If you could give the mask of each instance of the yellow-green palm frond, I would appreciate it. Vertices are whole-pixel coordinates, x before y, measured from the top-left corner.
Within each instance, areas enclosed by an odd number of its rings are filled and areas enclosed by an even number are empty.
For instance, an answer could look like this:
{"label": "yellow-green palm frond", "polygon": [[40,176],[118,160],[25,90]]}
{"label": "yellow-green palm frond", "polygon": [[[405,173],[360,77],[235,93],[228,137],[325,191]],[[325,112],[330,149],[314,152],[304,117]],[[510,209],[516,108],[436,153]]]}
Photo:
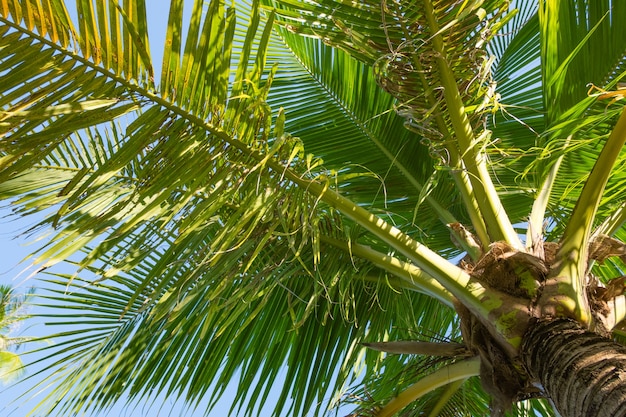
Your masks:
{"label": "yellow-green palm frond", "polygon": [[0,14],[5,18],[10,18],[11,21],[18,24],[22,21],[30,31],[34,31],[43,37],[47,37],[53,42],[57,42],[66,47],[76,40],[76,32],[67,9],[62,1],[54,0],[49,0],[43,1],[37,0],[18,1],[6,1],[1,4]]}

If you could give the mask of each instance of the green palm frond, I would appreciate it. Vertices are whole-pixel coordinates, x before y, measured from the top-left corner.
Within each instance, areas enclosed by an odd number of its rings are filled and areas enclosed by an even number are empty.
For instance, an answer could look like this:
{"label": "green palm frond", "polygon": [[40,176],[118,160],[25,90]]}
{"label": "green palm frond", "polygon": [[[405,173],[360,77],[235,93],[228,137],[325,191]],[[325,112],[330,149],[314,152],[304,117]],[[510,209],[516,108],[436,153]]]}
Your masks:
{"label": "green palm frond", "polygon": [[[397,100],[397,106],[411,128],[420,134],[436,154],[445,155],[443,164],[453,168],[453,177],[484,249],[494,240],[505,240],[518,247],[519,241],[508,219],[495,214],[503,211],[499,197],[492,192],[491,180],[483,158],[479,156],[481,147],[489,143],[491,133],[483,128],[484,110],[492,104],[486,79],[490,76],[492,63],[485,50],[486,44],[509,17],[503,17],[509,5],[501,2],[459,2],[451,5],[447,2],[427,2],[416,2],[337,4],[330,2],[315,3],[281,2],[277,14],[287,29],[307,35],[320,37],[324,42],[344,49],[354,56],[372,65],[377,82]],[[295,15],[302,16],[299,20],[293,19]]]}
{"label": "green palm frond", "polygon": [[540,10],[543,37],[542,42],[543,79],[546,85],[545,101],[548,112],[548,121],[554,122],[569,108],[585,97],[587,90],[587,84],[592,83],[602,87],[609,86],[611,82],[617,82],[623,76],[624,66],[624,48],[614,46],[621,45],[625,29],[616,22],[614,17],[624,15],[624,5],[604,0],[588,4],[581,1],[560,5],[546,3]]}
{"label": "green palm frond", "polygon": [[[536,162],[530,165],[528,171],[532,170],[545,174],[559,156],[563,158],[549,203],[549,216],[558,219],[567,219],[582,190],[582,186],[602,148],[604,140],[612,129],[622,108],[621,103],[612,103],[608,100],[596,100],[597,91],[591,91],[588,97],[589,83],[602,87],[613,88],[623,76],[624,50],[613,47],[623,39],[623,30],[612,17],[625,13],[623,6],[601,1],[591,4],[575,3],[560,5],[557,10],[546,7],[540,10],[542,56],[543,66],[544,101],[546,105],[546,133],[541,136],[539,143],[543,148]],[[615,164],[608,183],[606,196],[598,208],[597,224],[610,216],[626,196],[622,193],[624,184],[623,151]],[[560,32],[570,34],[554,40],[555,21],[553,13],[562,14],[563,27],[559,27]],[[553,235],[560,235],[566,222],[556,221]],[[567,19],[573,14],[585,17],[581,19]]]}
{"label": "green palm frond", "polygon": [[[57,346],[49,349],[72,349],[77,367],[63,366],[58,372],[60,384],[73,392],[98,397],[97,406],[108,406],[123,392],[146,401],[149,390],[166,391],[174,398],[186,392],[188,402],[195,403],[207,395],[215,395],[237,372],[241,372],[242,388],[238,401],[243,401],[247,395],[260,400],[246,403],[248,413],[264,404],[261,400],[275,383],[292,386],[293,402],[288,401],[287,390],[276,407],[300,415],[316,404],[318,409],[327,406],[332,393],[351,380],[351,365],[361,354],[358,342],[367,336],[376,339],[384,337],[407,338],[416,327],[434,332],[453,317],[452,310],[442,310],[438,304],[414,293],[392,289],[384,284],[369,283],[365,278],[380,273],[356,259],[352,261],[342,252],[324,250],[319,270],[312,275],[304,274],[295,261],[276,266],[268,260],[283,257],[274,247],[270,254],[263,254],[245,274],[237,273],[245,248],[233,252],[214,265],[193,266],[198,263],[190,259],[182,267],[174,268],[169,260],[171,249],[151,249],[145,259],[128,273],[111,277],[111,284],[74,281],[68,297],[66,285],[71,276],[59,277],[51,283],[56,293],[45,297],[52,307],[63,300],[68,310],[81,309],[81,319],[77,322],[74,314],[50,316],[50,321],[67,326],[75,325],[78,333],[69,333],[69,342],[60,337]],[[90,402],[79,395],[70,395],[61,414]],[[367,353],[365,357],[369,374],[378,367],[379,355]],[[170,267],[158,279],[146,280],[145,276],[156,273],[161,262]],[[151,306],[149,289],[163,287],[163,295]],[[104,381],[101,387],[87,391],[91,375],[96,375]],[[286,364],[289,370],[285,381],[275,382],[277,371]],[[194,285],[183,295],[176,285],[194,278]],[[398,328],[388,328],[384,316],[392,317]],[[89,339],[75,336],[85,333],[93,334],[94,329],[99,332]],[[110,351],[121,355],[111,365]],[[343,367],[338,376],[332,376],[339,364]],[[260,375],[264,383],[250,384]],[[309,374],[313,363],[320,372]],[[216,391],[207,391],[212,383],[217,383]],[[122,383],[130,380],[138,382],[127,387]],[[95,278],[107,272],[93,270]],[[85,330],[85,324],[93,324],[89,331]],[[311,258],[300,261],[312,264]],[[106,373],[101,369],[110,366]]]}
{"label": "green palm frond", "polygon": [[[447,173],[437,171],[434,175],[432,168],[442,156],[430,155],[428,148],[421,143],[421,136],[404,128],[406,123],[395,111],[394,99],[379,87],[368,66],[349,57],[346,53],[328,46],[317,40],[298,36],[282,29],[279,34],[272,37],[268,57],[279,65],[273,85],[267,101],[273,108],[284,107],[286,116],[285,130],[301,138],[307,150],[322,158],[325,166],[335,177],[330,180],[342,182],[341,191],[352,200],[384,217],[391,216],[395,224],[412,226],[417,218],[440,219],[432,223],[420,222],[421,235],[415,236],[436,248],[449,248],[448,230],[444,225],[465,219],[461,203],[445,181],[437,181]],[[296,95],[292,89],[295,84],[298,90]],[[404,186],[408,181],[410,190]]]}

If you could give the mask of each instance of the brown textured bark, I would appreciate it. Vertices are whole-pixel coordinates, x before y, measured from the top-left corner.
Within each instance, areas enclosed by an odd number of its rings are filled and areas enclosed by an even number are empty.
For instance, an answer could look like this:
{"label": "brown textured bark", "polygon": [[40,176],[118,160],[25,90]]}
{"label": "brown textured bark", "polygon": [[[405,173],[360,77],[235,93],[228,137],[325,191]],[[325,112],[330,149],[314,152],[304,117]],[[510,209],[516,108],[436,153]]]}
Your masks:
{"label": "brown textured bark", "polygon": [[521,358],[531,376],[540,382],[547,396],[551,398],[556,408],[563,417],[613,417],[626,416],[626,347],[584,329],[576,322],[566,319],[540,320],[533,324],[525,336],[520,350]]}

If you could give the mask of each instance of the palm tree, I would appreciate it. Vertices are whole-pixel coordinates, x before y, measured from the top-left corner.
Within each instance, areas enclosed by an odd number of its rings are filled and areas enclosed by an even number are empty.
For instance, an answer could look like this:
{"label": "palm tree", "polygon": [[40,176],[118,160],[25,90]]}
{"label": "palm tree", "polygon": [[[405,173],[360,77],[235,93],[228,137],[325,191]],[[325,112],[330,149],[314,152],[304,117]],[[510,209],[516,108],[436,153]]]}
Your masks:
{"label": "palm tree", "polygon": [[28,337],[15,337],[9,334],[17,328],[18,323],[24,320],[28,317],[23,310],[26,299],[32,294],[32,290],[22,296],[18,296],[14,294],[14,290],[10,287],[5,285],[0,285],[0,382],[6,383],[14,380],[19,377],[23,370],[23,364],[19,355],[9,350],[28,341]]}
{"label": "palm tree", "polygon": [[[73,328],[55,335],[56,344],[45,348],[53,393],[39,405],[39,413],[65,415],[109,407],[120,399],[152,401],[161,396],[184,399],[192,408],[219,398],[230,379],[240,380],[232,412],[243,407],[249,416],[264,405],[273,386],[285,384],[274,406],[277,415],[320,414],[338,404],[355,404],[354,415],[500,415],[551,415],[553,406],[562,416],[622,416],[626,386],[619,380],[626,364],[620,323],[626,313],[624,294],[625,130],[618,81],[623,77],[626,4],[605,0],[591,2],[519,1],[516,11],[504,0],[464,1],[302,2],[287,0],[235,4],[195,1],[188,22],[181,2],[171,1],[162,64],[156,71],[151,60],[145,2],[75,2],[80,22],[75,27],[62,0],[26,0],[0,3],[1,138],[0,196],[12,199],[16,214],[43,213],[34,229],[53,232],[34,260],[42,265],[50,320]],[[56,264],[73,264],[77,273],[55,271]]]}

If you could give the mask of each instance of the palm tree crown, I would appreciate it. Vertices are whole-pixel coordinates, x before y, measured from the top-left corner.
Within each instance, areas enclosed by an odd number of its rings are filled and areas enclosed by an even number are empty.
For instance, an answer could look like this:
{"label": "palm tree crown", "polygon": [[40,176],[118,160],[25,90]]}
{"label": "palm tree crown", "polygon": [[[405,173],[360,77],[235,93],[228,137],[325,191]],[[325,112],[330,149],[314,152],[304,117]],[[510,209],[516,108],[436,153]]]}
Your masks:
{"label": "palm tree crown", "polygon": [[[215,403],[233,377],[240,380],[231,415],[243,408],[249,416],[264,406],[273,387],[284,386],[274,405],[276,415],[324,414],[338,405],[353,405],[355,415],[503,415],[552,415],[551,406],[539,397],[561,397],[534,359],[535,343],[553,321],[571,334],[622,338],[619,324],[626,313],[623,289],[626,205],[625,120],[618,83],[624,74],[625,3],[545,0],[407,1],[359,2],[268,0],[235,3],[194,1],[188,22],[182,2],[171,1],[161,64],[151,60],[146,1],[76,1],[78,22],[73,22],[63,0],[17,0],[0,4],[0,193],[20,216],[43,212],[33,230],[53,233],[34,259],[46,269],[40,276],[52,322],[68,326],[44,352],[53,393],[37,407],[40,414],[72,415],[109,407],[122,397],[146,403],[162,396],[184,400],[191,408]],[[71,264],[76,273],[63,273],[57,266]]]}

